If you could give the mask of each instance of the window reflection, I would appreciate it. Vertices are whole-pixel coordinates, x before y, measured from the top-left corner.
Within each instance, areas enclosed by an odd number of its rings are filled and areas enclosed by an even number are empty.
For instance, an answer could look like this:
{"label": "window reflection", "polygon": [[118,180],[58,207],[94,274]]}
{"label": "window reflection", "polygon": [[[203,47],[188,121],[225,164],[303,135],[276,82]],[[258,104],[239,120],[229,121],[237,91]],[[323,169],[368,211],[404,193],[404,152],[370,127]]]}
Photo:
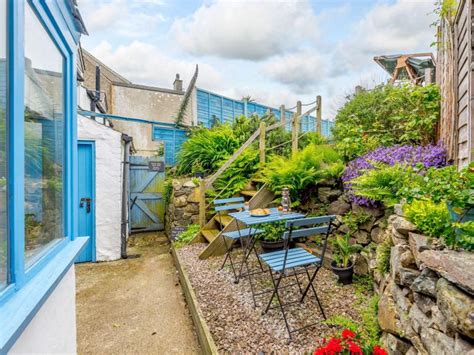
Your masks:
{"label": "window reflection", "polygon": [[63,236],[63,123],[64,119],[63,110],[63,57],[28,4],[25,7],[25,162],[25,249],[27,266],[35,261],[46,247]]}

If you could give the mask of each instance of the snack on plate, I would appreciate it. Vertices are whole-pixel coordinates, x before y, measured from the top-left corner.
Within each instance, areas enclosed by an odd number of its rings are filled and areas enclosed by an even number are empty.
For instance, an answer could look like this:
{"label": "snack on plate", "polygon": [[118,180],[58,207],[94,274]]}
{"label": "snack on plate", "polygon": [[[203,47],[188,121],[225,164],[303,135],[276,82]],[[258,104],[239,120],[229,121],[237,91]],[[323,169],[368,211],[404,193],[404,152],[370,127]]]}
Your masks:
{"label": "snack on plate", "polygon": [[270,214],[270,210],[266,208],[257,208],[259,209],[255,209],[251,210],[251,215],[254,216],[266,216]]}

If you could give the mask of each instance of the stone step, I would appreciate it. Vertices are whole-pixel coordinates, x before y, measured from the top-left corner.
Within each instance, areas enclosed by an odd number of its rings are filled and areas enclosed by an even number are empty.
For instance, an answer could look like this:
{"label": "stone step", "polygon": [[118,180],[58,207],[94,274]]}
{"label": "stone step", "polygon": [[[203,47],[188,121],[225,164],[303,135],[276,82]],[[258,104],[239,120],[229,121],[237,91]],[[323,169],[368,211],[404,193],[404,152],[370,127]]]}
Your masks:
{"label": "stone step", "polygon": [[240,194],[244,196],[252,197],[256,195],[257,191],[255,190],[244,190],[240,191]]}
{"label": "stone step", "polygon": [[209,229],[207,230],[202,230],[201,233],[204,237],[209,243],[213,241],[217,236],[220,232],[218,229]]}

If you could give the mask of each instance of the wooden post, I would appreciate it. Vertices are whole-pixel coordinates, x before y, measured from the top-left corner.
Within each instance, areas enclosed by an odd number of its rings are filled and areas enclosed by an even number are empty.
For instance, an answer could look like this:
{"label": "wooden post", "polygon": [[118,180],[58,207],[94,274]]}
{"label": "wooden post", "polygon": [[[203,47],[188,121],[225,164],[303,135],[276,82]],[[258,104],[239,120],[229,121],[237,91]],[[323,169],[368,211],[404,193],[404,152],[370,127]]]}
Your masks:
{"label": "wooden post", "polygon": [[260,129],[259,144],[259,148],[260,164],[262,167],[265,163],[265,158],[266,138],[266,126],[265,122],[260,122]]}
{"label": "wooden post", "polygon": [[320,95],[319,94],[316,98],[316,121],[317,119],[316,132],[320,135],[322,135],[322,109],[321,105],[322,103],[322,99]]}
{"label": "wooden post", "polygon": [[295,155],[298,151],[298,140],[300,124],[299,125],[302,111],[302,105],[301,100],[297,102],[296,112],[294,115],[292,125],[292,155]]}
{"label": "wooden post", "polygon": [[280,121],[283,125],[284,126],[286,122],[286,112],[285,105],[281,105],[280,108]]}
{"label": "wooden post", "polygon": [[206,183],[205,179],[201,179],[200,183],[199,192],[199,223],[202,228],[205,225],[206,221],[206,204],[205,195],[206,187]]}

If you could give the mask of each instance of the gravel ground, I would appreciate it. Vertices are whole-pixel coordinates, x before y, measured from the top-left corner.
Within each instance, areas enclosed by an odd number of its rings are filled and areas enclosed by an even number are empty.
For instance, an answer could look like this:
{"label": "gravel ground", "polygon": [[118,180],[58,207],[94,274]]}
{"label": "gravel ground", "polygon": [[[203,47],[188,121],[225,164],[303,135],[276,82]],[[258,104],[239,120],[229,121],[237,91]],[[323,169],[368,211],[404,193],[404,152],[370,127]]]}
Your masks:
{"label": "gravel ground", "polygon": [[[198,256],[205,244],[192,244],[178,250],[188,274],[213,337],[220,352],[227,353],[268,353],[273,352],[296,353],[313,352],[320,339],[330,337],[340,331],[321,323],[323,318],[313,297],[307,297],[303,305],[297,303],[286,308],[289,321],[293,328],[299,328],[305,325],[317,322],[315,326],[293,334],[293,341],[288,344],[288,336],[279,307],[262,316],[263,304],[269,301],[270,293],[257,297],[257,309],[253,307],[249,279],[244,277],[239,284],[234,284],[231,268],[227,266],[222,270],[219,269],[224,257],[217,257],[199,261]],[[329,270],[324,268],[319,271],[315,284],[318,295],[328,318],[335,315],[344,315],[359,321],[359,315],[353,306],[356,302],[354,285],[343,286],[336,283],[336,276]],[[254,284],[257,291],[272,289],[271,279],[268,273],[254,276]],[[281,302],[286,303],[298,299],[299,293],[297,285],[284,289]],[[300,282],[307,285],[307,276],[299,275]],[[251,267],[258,266],[254,255]],[[289,278],[286,282],[296,282],[294,278]],[[279,304],[274,300],[273,305]]]}

